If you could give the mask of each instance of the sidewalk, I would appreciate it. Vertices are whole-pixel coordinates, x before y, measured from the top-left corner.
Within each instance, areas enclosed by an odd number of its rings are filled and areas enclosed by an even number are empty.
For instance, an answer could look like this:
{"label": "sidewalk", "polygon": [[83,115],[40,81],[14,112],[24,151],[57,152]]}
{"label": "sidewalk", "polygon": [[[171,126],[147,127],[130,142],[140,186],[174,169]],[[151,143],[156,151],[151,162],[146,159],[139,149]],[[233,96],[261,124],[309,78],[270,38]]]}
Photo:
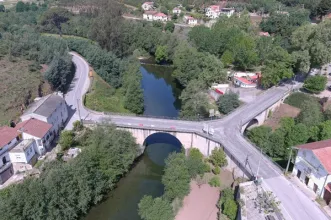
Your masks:
{"label": "sidewalk", "polygon": [[312,190],[307,187],[304,183],[299,180],[296,176],[291,175],[286,178],[294,185],[310,199],[310,200],[315,201],[315,200],[317,196]]}

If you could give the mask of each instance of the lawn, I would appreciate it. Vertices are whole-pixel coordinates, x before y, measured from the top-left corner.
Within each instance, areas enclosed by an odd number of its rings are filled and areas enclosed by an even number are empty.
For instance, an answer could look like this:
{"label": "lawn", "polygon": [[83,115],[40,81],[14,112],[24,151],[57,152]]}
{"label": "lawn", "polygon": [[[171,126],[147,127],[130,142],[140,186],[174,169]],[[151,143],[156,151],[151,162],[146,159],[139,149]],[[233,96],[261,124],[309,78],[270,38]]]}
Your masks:
{"label": "lawn", "polygon": [[44,83],[44,79],[42,74],[33,64],[33,62],[18,58],[14,58],[14,61],[10,61],[7,56],[0,59],[0,77],[1,75],[0,88],[1,93],[0,96],[0,125],[5,125],[11,120],[17,120],[21,114],[21,108],[26,105],[33,101],[33,99],[39,95],[45,95],[50,93],[50,88],[48,84]]}
{"label": "lawn", "polygon": [[118,88],[117,90],[113,88],[107,83],[98,75],[94,73],[94,77],[92,85],[90,92],[86,94],[85,99],[85,106],[93,110],[97,111],[106,112],[129,113],[131,112],[123,107],[123,96]]}

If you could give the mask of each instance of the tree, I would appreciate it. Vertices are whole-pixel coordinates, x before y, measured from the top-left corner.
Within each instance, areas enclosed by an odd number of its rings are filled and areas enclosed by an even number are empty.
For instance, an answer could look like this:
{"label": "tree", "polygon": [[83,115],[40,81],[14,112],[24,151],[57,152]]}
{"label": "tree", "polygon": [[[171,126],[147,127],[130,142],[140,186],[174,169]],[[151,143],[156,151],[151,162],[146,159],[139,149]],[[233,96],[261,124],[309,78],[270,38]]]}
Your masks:
{"label": "tree", "polygon": [[221,96],[217,102],[218,107],[220,112],[224,114],[227,114],[232,111],[238,107],[239,107],[240,103],[238,94],[231,92],[230,92]]}
{"label": "tree", "polygon": [[166,163],[165,170],[164,174],[162,178],[162,184],[163,182],[165,188],[165,192],[164,195],[166,199],[172,200],[176,198],[180,198],[181,199],[189,193],[190,189],[190,176],[187,164],[186,157],[183,153],[171,153],[164,163]]}
{"label": "tree", "polygon": [[212,154],[211,154],[209,159],[211,163],[215,166],[222,167],[226,166],[228,164],[225,152],[220,148],[215,148],[212,150]]}
{"label": "tree", "polygon": [[124,107],[134,113],[139,114],[143,113],[144,105],[144,99],[143,92],[141,88],[140,78],[138,77],[133,77],[131,82],[129,85],[125,95],[124,102]]}
{"label": "tree", "polygon": [[213,83],[218,83],[225,82],[226,80],[226,76],[227,76],[226,72],[223,68],[223,65],[217,57],[208,53],[206,53],[203,57],[201,61],[200,67],[202,71],[198,76],[199,80],[204,82],[206,86],[206,87],[210,87]]}
{"label": "tree", "polygon": [[159,63],[166,62],[168,59],[167,50],[167,46],[157,46],[156,52],[155,55],[155,59],[157,63]]}
{"label": "tree", "polygon": [[197,119],[202,118],[208,116],[208,109],[207,109],[209,104],[207,95],[203,92],[204,87],[204,83],[200,81],[194,80],[192,80],[182,92],[180,96],[180,100],[182,101],[182,107],[180,113],[180,117],[193,119]]}
{"label": "tree", "polygon": [[157,198],[153,199],[152,196],[147,196],[145,195],[140,201],[138,205],[138,212],[140,216],[143,220],[153,220],[157,219],[164,220],[172,220],[174,219],[174,215],[171,204],[170,205],[169,201],[161,198]]}
{"label": "tree", "polygon": [[301,111],[297,118],[297,122],[305,124],[308,127],[313,127],[311,126],[317,125],[321,122],[322,122],[324,118],[322,113],[321,111],[321,107],[319,103],[316,103],[308,101],[304,101],[303,105],[302,103]]}
{"label": "tree", "polygon": [[175,28],[175,24],[173,22],[169,21],[165,24],[164,30],[165,28],[165,31],[169,31],[169,32],[173,33]]}
{"label": "tree", "polygon": [[18,3],[17,1],[16,8],[16,12],[22,12],[26,11],[26,6],[24,2],[20,1]]}
{"label": "tree", "polygon": [[163,23],[160,21],[153,21],[152,23],[153,27],[157,28],[161,30],[163,30]]}
{"label": "tree", "polygon": [[294,66],[296,71],[299,72],[304,73],[308,73],[311,66],[310,59],[311,61],[311,58],[308,50],[305,50],[301,51],[295,51],[292,53],[292,57],[293,55],[295,65]]}
{"label": "tree", "polygon": [[0,5],[0,12],[5,12],[6,10],[4,5]]}
{"label": "tree", "polygon": [[84,127],[81,121],[77,120],[78,121],[73,122],[73,131],[81,131]]}
{"label": "tree", "polygon": [[327,0],[321,0],[318,6],[317,7],[317,13],[320,17],[321,18],[331,12],[331,2]]}
{"label": "tree", "polygon": [[263,126],[261,126],[252,128],[252,129],[247,132],[247,136],[250,140],[251,141],[259,147],[266,151],[268,148],[269,150],[268,141],[269,143],[269,138],[272,132],[272,130],[270,127],[261,125]]}
{"label": "tree", "polygon": [[48,25],[53,26],[58,29],[58,32],[61,37],[62,35],[62,29],[61,25],[69,20],[69,13],[66,9],[55,7],[57,8],[52,8],[45,12],[42,17],[41,20],[41,24],[44,25]]}
{"label": "tree", "polygon": [[224,66],[228,67],[230,65],[234,62],[234,57],[232,52],[228,50],[226,50],[223,54],[221,58],[221,60],[224,65]]}
{"label": "tree", "polygon": [[319,127],[319,140],[324,140],[331,139],[331,121],[330,120],[320,123],[318,127]]}
{"label": "tree", "polygon": [[319,75],[315,75],[317,76],[308,77],[305,81],[303,87],[310,92],[315,93],[319,93],[325,89],[327,81],[327,78],[325,76]]}
{"label": "tree", "polygon": [[201,175],[205,172],[206,166],[203,160],[203,156],[199,149],[195,148],[191,148],[187,159],[187,164],[188,168],[191,178],[195,178],[197,175]]}
{"label": "tree", "polygon": [[59,144],[61,145],[62,149],[62,150],[66,150],[73,146],[74,142],[74,133],[71,131],[62,131],[60,137]]}
{"label": "tree", "polygon": [[224,205],[223,214],[224,214],[231,220],[235,220],[236,218],[238,206],[236,202],[233,200],[229,199],[225,201]]}

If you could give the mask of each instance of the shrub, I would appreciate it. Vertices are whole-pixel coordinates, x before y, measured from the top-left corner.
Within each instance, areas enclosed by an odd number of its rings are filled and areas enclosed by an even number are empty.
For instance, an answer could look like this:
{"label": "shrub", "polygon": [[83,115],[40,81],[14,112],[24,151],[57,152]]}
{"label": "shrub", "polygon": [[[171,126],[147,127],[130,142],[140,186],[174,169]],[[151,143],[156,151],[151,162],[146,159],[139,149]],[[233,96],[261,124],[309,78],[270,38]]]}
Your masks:
{"label": "shrub", "polygon": [[74,141],[74,133],[71,131],[62,131],[60,137],[59,143],[61,146],[63,151],[69,149],[72,145],[73,147]]}
{"label": "shrub", "polygon": [[315,76],[313,76],[306,79],[304,83],[303,87],[310,92],[315,93],[319,93],[325,89],[327,81],[327,78],[325,76],[317,75]]}
{"label": "shrub", "polygon": [[81,121],[78,120],[74,122],[73,125],[73,131],[81,131],[83,128],[83,123],[82,125]]}
{"label": "shrub", "polygon": [[220,97],[217,103],[218,107],[220,112],[224,114],[227,114],[232,111],[238,107],[239,107],[240,103],[238,94],[231,92],[226,94],[225,94]]}
{"label": "shrub", "polygon": [[218,166],[213,169],[213,173],[216,175],[220,174],[220,168]]}
{"label": "shrub", "polygon": [[187,163],[189,171],[191,178],[195,178],[197,176],[195,175],[200,175],[204,173],[205,173],[206,167],[204,166],[206,166],[203,160],[203,156],[200,151],[196,148],[194,148],[190,150],[189,155],[187,159]]}
{"label": "shrub", "polygon": [[210,157],[210,162],[215,166],[217,166],[222,167],[227,165],[227,160],[225,152],[220,148],[215,148],[215,150],[214,148]]}
{"label": "shrub", "polygon": [[161,198],[157,198],[153,199],[152,196],[144,196],[140,201],[138,205],[138,212],[140,216],[143,220],[153,220],[157,219],[162,220],[173,220],[174,218],[172,207],[169,201]]}
{"label": "shrub", "polygon": [[302,107],[303,102],[307,100],[311,102],[318,102],[318,99],[314,97],[304,93],[300,92],[295,92],[286,98],[284,102],[290,105],[301,109]]}
{"label": "shrub", "polygon": [[224,204],[223,214],[225,214],[229,219],[234,220],[236,219],[237,212],[238,206],[236,202],[234,200],[230,199],[228,200],[226,200]]}
{"label": "shrub", "polygon": [[220,187],[221,183],[220,185],[220,181],[219,177],[215,176],[211,178],[209,182],[208,182],[210,186],[215,187]]}

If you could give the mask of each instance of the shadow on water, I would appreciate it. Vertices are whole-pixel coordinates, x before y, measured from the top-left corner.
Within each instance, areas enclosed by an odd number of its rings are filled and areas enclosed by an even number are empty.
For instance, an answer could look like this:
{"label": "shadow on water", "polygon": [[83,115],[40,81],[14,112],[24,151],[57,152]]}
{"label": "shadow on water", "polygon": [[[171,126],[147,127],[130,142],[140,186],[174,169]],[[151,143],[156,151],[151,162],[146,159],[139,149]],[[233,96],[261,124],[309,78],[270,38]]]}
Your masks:
{"label": "shadow on water", "polygon": [[84,220],[140,220],[138,213],[138,204],[141,198],[145,195],[150,195],[154,197],[160,197],[164,192],[164,187],[161,181],[164,170],[165,160],[171,152],[180,152],[182,144],[180,142],[177,138],[169,134],[163,133],[155,133],[146,138],[145,143],[146,148],[144,153],[140,158],[140,159],[128,174],[119,181],[117,188],[110,192],[107,199],[102,203],[92,208]]}

